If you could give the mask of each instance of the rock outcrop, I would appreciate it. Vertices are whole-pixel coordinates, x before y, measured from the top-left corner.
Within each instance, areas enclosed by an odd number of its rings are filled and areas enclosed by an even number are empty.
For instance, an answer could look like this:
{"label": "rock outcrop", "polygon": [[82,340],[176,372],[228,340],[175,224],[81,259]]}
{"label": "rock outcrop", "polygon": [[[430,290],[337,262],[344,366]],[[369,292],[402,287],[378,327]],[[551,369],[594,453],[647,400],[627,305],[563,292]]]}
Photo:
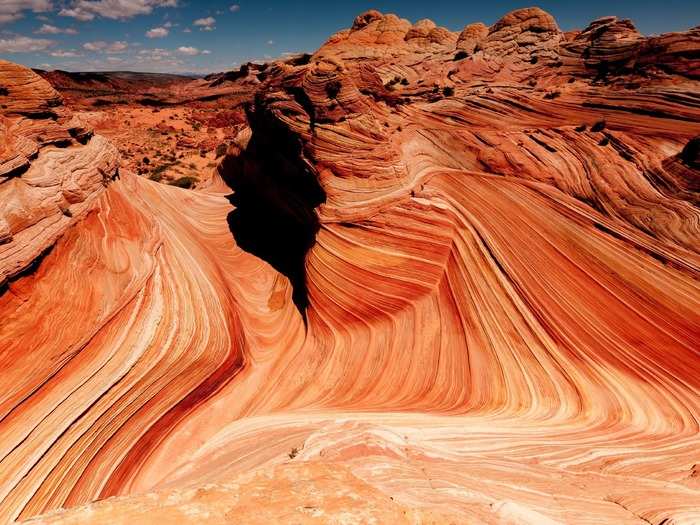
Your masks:
{"label": "rock outcrop", "polygon": [[539,8],[526,8],[509,13],[489,28],[488,34],[479,46],[487,57],[508,58],[515,58],[523,60],[531,60],[534,52],[541,53],[546,50],[555,50],[561,38],[561,33],[553,17]]}
{"label": "rock outcrop", "polygon": [[43,253],[53,245],[69,226],[86,214],[94,200],[117,174],[118,156],[116,149],[103,138],[96,136],[78,119],[72,118],[70,111],[63,107],[61,97],[47,82],[27,68],[0,60],[0,286],[26,269]]}
{"label": "rock outcrop", "polygon": [[489,31],[488,27],[484,23],[478,22],[466,26],[460,34],[456,46],[458,49],[466,51],[468,53],[473,53],[475,50],[477,45],[488,35]]}
{"label": "rock outcrop", "polygon": [[[412,23],[374,10],[363,14],[306,60],[270,64],[247,108],[247,121],[219,166],[220,178],[200,192],[155,183],[125,172],[93,201],[93,212],[63,235],[35,271],[12,281],[0,299],[0,381],[9,386],[0,397],[0,519],[55,523],[335,522],[583,524],[698,523],[700,492],[697,451],[700,447],[700,231],[698,149],[697,30],[646,38],[629,23],[606,17],[581,32],[561,33],[552,17],[536,8],[512,12],[487,30],[479,25],[448,35],[430,22]],[[44,146],[32,166],[62,152],[81,151],[97,139],[84,146]]]}

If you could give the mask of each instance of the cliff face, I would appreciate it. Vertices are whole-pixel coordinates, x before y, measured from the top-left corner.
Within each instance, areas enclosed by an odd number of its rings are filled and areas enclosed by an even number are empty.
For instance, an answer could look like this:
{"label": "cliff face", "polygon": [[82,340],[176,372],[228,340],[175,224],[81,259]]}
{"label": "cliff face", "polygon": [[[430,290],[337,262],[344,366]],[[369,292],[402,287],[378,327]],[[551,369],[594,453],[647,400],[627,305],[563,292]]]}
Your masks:
{"label": "cliff face", "polygon": [[222,180],[198,193],[164,186],[125,173],[93,202],[93,212],[67,231],[35,271],[12,281],[0,300],[0,378],[10,387],[0,398],[0,514],[14,520],[114,496],[118,498],[40,517],[40,523],[352,522],[425,523],[694,523],[699,520],[700,376],[700,222],[697,136],[700,132],[699,30],[646,38],[628,21],[605,17],[579,32],[562,33],[550,15],[534,8],[510,13],[491,27],[474,24],[455,34],[424,20],[415,24],[374,10],[363,14],[307,60],[270,65],[248,110],[248,121],[218,169]]}

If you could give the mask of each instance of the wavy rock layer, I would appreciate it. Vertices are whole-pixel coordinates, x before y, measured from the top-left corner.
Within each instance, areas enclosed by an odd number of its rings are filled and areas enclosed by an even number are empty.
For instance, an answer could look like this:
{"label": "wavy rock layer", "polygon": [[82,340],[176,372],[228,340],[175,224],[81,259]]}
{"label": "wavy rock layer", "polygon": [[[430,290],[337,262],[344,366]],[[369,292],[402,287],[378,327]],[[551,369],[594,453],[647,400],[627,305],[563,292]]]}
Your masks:
{"label": "wavy rock layer", "polygon": [[117,174],[118,156],[116,149],[102,137],[92,135],[92,131],[63,107],[59,94],[45,81],[28,69],[0,60],[0,286],[24,270],[46,250],[51,247],[69,226],[84,216],[93,201]]}
{"label": "wavy rock layer", "polygon": [[248,124],[220,166],[221,179],[198,193],[169,187],[125,174],[95,201],[92,212],[65,234],[34,272],[14,280],[0,300],[0,374],[9,387],[0,398],[0,512],[4,520],[29,518],[51,510],[109,500],[36,518],[37,523],[368,522],[591,523],[697,523],[700,519],[700,319],[698,173],[693,139],[700,131],[697,30],[646,39],[627,22],[603,18],[578,34],[562,34],[549,14],[533,9],[512,13],[486,30],[476,26],[454,35],[425,21],[415,24],[373,11],[358,17],[351,28],[334,36],[304,65],[271,65],[248,113]]}

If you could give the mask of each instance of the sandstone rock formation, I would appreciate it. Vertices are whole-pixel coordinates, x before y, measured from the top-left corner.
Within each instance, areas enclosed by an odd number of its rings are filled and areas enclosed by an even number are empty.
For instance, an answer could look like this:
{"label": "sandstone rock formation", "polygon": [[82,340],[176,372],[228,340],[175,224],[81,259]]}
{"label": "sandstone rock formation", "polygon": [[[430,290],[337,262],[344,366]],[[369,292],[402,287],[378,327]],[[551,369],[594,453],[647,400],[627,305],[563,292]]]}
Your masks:
{"label": "sandstone rock formation", "polygon": [[341,522],[535,524],[692,524],[700,521],[700,231],[698,149],[700,122],[697,30],[646,38],[628,22],[603,18],[581,32],[563,34],[548,14],[529,8],[509,14],[485,31],[479,26],[451,36],[428,22],[414,23],[372,11],[360,16],[306,61],[270,64],[247,111],[248,124],[230,145],[213,185],[195,192],[155,183],[125,172],[94,200],[94,211],[68,230],[33,272],[14,280],[0,299],[0,375],[8,387],[0,398],[0,518],[45,523]]}
{"label": "sandstone rock formation", "polygon": [[476,45],[487,36],[489,31],[487,26],[480,22],[467,25],[459,35],[456,47],[469,53],[473,53],[476,49]]}
{"label": "sandstone rock formation", "polygon": [[64,109],[59,94],[45,81],[28,69],[5,61],[0,61],[0,286],[27,268],[65,232],[68,227],[87,213],[93,200],[102,193],[106,184],[116,176],[118,162],[116,149],[99,136],[94,137],[81,121],[71,118],[70,112]]}

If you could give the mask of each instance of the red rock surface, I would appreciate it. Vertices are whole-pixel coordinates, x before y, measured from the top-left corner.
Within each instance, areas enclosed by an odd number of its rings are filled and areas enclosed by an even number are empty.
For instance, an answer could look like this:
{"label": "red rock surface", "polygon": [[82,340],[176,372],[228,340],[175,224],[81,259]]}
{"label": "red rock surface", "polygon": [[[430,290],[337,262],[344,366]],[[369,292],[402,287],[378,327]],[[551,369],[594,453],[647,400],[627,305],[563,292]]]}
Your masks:
{"label": "red rock surface", "polygon": [[0,298],[0,373],[7,388],[0,398],[0,516],[5,520],[34,518],[33,523],[198,523],[207,522],[580,524],[697,523],[700,519],[700,354],[700,279],[697,143],[700,127],[698,30],[649,38],[639,35],[629,22],[603,18],[581,32],[563,34],[541,9],[511,12],[486,31],[478,25],[459,34],[371,10],[332,38],[306,63],[269,65],[247,113],[248,125],[230,146],[216,177],[205,189],[189,192],[125,173],[95,200],[93,211],[66,232],[33,272],[13,280]]}

